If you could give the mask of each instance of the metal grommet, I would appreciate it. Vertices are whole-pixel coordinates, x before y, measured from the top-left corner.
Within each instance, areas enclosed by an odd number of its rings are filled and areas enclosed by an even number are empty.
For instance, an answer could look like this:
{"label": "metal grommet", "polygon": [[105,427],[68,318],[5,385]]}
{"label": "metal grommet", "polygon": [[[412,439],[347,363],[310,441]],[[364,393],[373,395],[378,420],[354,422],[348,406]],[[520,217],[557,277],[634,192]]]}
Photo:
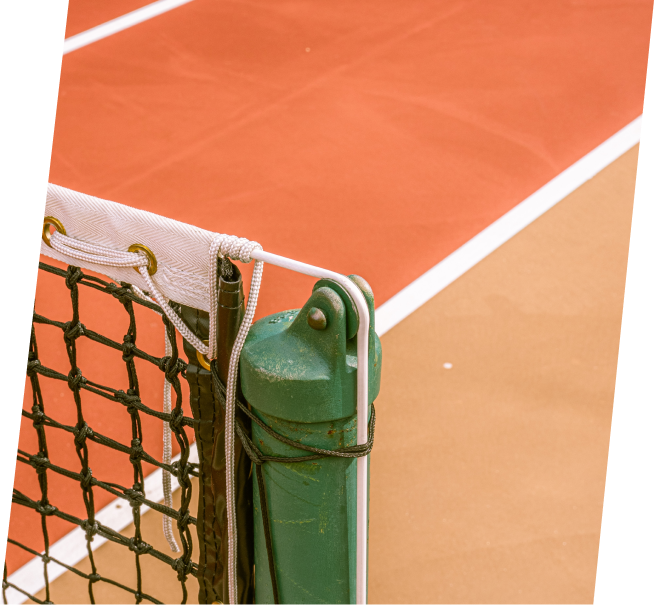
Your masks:
{"label": "metal grommet", "polygon": [[50,247],[52,247],[51,242],[51,237],[50,226],[54,227],[56,231],[62,234],[62,235],[66,235],[66,231],[63,225],[59,220],[54,217],[50,216],[45,216],[44,221],[42,236],[43,241]]}
{"label": "metal grommet", "polygon": [[[201,366],[205,369],[209,371],[211,370],[210,362],[207,357],[198,351],[196,351],[197,358]],[[203,344],[204,344],[208,346],[209,345],[209,341],[207,340],[203,340]]]}
{"label": "metal grommet", "polygon": [[[147,267],[149,275],[154,275],[157,271],[157,261],[155,256],[153,252],[146,246],[142,244],[137,243],[132,245],[128,248],[128,252],[135,252],[133,253],[143,252],[146,256],[148,260],[148,265]],[[139,269],[135,266],[134,269],[139,274]]]}

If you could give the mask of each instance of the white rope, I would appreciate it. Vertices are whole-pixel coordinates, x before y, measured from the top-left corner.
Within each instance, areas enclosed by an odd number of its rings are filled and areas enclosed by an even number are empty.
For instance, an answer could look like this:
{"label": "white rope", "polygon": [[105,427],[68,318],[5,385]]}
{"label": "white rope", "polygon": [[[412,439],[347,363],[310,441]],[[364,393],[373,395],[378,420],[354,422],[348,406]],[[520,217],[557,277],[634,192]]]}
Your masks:
{"label": "white rope", "polygon": [[147,268],[140,266],[139,272],[148,285],[149,291],[156,303],[160,306],[167,317],[187,341],[197,350],[204,355],[208,355],[208,347],[198,338],[193,334],[183,321],[170,306],[168,298],[161,294],[148,272]]}
{"label": "white rope", "polygon": [[[246,310],[231,353],[226,389],[225,438],[226,472],[226,489],[228,552],[228,595],[230,604],[238,604],[237,575],[237,540],[235,474],[234,470],[235,412],[236,384],[240,354],[254,317],[260,288],[264,262],[255,261]],[[217,340],[218,276],[217,265],[218,259],[226,256],[233,260],[249,263],[252,259],[250,254],[256,249],[262,249],[261,245],[243,238],[221,234],[217,234],[212,242],[210,249],[210,274],[212,281],[210,289],[210,322],[209,357],[214,360],[217,355]]]}
{"label": "white rope", "polygon": [[[84,243],[54,231],[50,240],[52,247],[60,253],[82,261],[108,266],[136,268],[147,284],[151,297],[146,295],[139,287],[132,286],[133,291],[141,298],[157,303],[162,311],[190,344],[203,355],[215,360],[217,354],[218,258],[228,257],[248,264],[252,260],[251,253],[257,249],[262,250],[261,244],[242,238],[217,233],[211,244],[209,252],[210,298],[210,314],[209,345],[207,346],[194,335],[169,304],[169,299],[162,294],[147,270],[148,260],[144,253],[121,252],[101,246]],[[254,317],[262,278],[264,261],[255,261],[246,310],[231,352],[226,391],[225,448],[226,460],[226,495],[228,531],[228,585],[229,603],[237,604],[237,541],[235,475],[234,471],[235,411],[236,385],[240,355]],[[173,552],[180,552],[172,531],[172,520],[164,515],[164,534]],[[164,445],[163,462],[170,465],[171,451],[171,437],[169,424],[164,422]],[[171,480],[169,472],[163,471],[164,503],[172,508]],[[170,383],[165,379],[164,388],[164,412],[171,413],[171,396]],[[166,356],[172,353],[172,346],[166,334]]]}
{"label": "white rope", "polygon": [[[163,464],[170,465],[172,457],[171,429],[169,422],[164,421],[163,428],[163,451],[162,460]],[[172,518],[167,515],[163,515],[163,532],[172,552],[176,553],[181,552],[173,533]],[[173,508],[171,473],[164,469],[162,474],[162,478],[164,497],[164,505],[170,508]],[[164,377],[164,401],[163,410],[165,414],[170,414],[172,409],[171,394],[171,383]],[[165,337],[165,353],[166,357],[172,356],[172,344],[166,330]]]}
{"label": "white rope", "polygon": [[116,251],[102,246],[90,244],[71,238],[56,231],[51,236],[50,242],[53,248],[62,254],[87,262],[105,266],[120,267],[132,267],[137,269],[148,285],[151,296],[180,333],[202,354],[207,355],[209,350],[205,344],[194,335],[170,306],[168,298],[161,294],[148,272],[148,259],[144,252],[139,253]]}
{"label": "white rope", "polygon": [[255,313],[261,283],[264,261],[255,261],[246,310],[231,353],[226,392],[226,420],[225,427],[226,481],[227,485],[226,493],[228,531],[228,563],[229,601],[232,605],[237,603],[237,538],[234,465],[235,413],[236,384],[240,354],[243,347]]}
{"label": "white rope", "polygon": [[[162,460],[163,464],[170,465],[172,460],[172,453],[171,430],[169,422],[164,421],[163,426],[163,449]],[[172,552],[176,553],[181,551],[173,534],[172,518],[167,515],[163,515],[162,519],[163,525],[163,532],[166,539]],[[162,469],[162,479],[164,498],[164,505],[173,508],[171,475],[167,470]],[[164,376],[164,398],[163,409],[164,413],[170,414],[172,409],[171,388],[171,384]],[[132,289],[140,298],[149,302],[156,302],[144,293],[141,289],[132,284]],[[169,339],[167,331],[165,331],[165,356],[169,358],[172,354],[172,344]]]}
{"label": "white rope", "polygon": [[100,246],[85,243],[62,234],[55,230],[51,235],[50,242],[52,247],[59,252],[77,259],[105,266],[122,267],[147,267],[148,260],[144,253],[121,252]]}
{"label": "white rope", "polygon": [[209,254],[210,261],[209,274],[212,280],[210,288],[210,323],[208,353],[209,360],[217,358],[217,325],[218,291],[218,272],[217,263],[218,259],[226,256],[233,260],[237,260],[244,263],[249,263],[251,260],[251,253],[256,249],[262,249],[261,244],[242,238],[221,234],[216,234],[211,244]]}

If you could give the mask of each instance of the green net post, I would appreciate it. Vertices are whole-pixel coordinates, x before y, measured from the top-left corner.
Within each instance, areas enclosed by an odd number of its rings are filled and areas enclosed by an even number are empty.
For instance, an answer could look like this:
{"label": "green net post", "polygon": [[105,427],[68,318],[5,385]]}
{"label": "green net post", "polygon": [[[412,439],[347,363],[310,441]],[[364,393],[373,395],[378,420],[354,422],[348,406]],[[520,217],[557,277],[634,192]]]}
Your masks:
{"label": "green net post", "polygon": [[[356,458],[319,457],[280,441],[253,422],[252,441],[263,456],[295,457],[308,456],[306,462],[267,461],[258,467],[260,478],[254,477],[254,537],[256,578],[255,603],[310,603],[354,603],[356,580]],[[241,355],[241,389],[255,416],[278,434],[307,446],[332,450],[356,445],[356,371],[358,362],[356,348],[358,317],[354,303],[339,285],[329,280],[319,280],[303,309],[279,313],[263,318],[253,325]],[[371,317],[369,340],[369,401],[373,401],[379,393],[381,369],[381,344],[374,330],[374,301],[371,289],[362,278],[350,276],[366,297]]]}

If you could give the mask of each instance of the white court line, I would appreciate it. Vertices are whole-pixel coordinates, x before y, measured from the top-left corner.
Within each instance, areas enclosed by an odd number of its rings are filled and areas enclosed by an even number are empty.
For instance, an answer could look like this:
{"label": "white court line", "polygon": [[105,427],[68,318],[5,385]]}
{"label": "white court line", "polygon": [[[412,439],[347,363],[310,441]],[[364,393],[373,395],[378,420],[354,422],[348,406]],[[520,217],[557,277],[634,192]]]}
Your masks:
{"label": "white court line", "polygon": [[[499,247],[630,149],[640,141],[641,116],[624,128],[549,182],[390,299],[376,310],[376,329],[379,335],[387,332]],[[193,0],[160,0],[64,40],[64,55],[185,4]],[[51,549],[51,555],[73,566],[87,556],[84,532],[78,528],[54,544]],[[9,581],[34,594],[44,587],[41,560],[34,559],[10,576]],[[132,522],[131,508],[118,499],[99,512],[97,517],[100,522],[119,531]],[[160,468],[146,478],[146,492],[148,498],[157,502],[163,500]],[[9,603],[22,603],[27,599],[20,593],[8,588],[7,595]],[[67,570],[53,563],[49,568],[49,576],[52,581]],[[93,551],[107,541],[97,535],[92,545]]]}
{"label": "white court line", "polygon": [[[389,330],[520,231],[638,143],[640,139],[641,116],[639,117],[515,207],[419,278],[390,299],[376,310],[376,331],[381,335]],[[51,546],[51,555],[70,565],[74,565],[86,557],[86,539],[81,529],[76,529]],[[44,588],[41,560],[34,559],[10,576],[9,581],[34,594]],[[131,510],[122,499],[118,499],[99,512],[97,517],[100,522],[119,531],[132,522]],[[146,493],[148,498],[157,502],[163,499],[160,469],[146,477]],[[8,603],[22,603],[27,599],[16,591],[8,589]],[[67,570],[52,563],[49,567],[50,580],[54,580]],[[97,535],[91,546],[94,550],[106,541]],[[197,461],[197,449],[192,452],[193,461]]]}
{"label": "white court line", "polygon": [[193,0],[159,0],[150,4],[90,29],[70,37],[65,40],[63,53],[64,55],[85,46],[114,34],[185,4]]}
{"label": "white court line", "polygon": [[375,327],[378,334],[382,335],[400,322],[503,244],[634,146],[640,141],[641,120],[640,116],[523,201],[379,307],[375,313]]}
{"label": "white court line", "polygon": [[[85,532],[78,527],[53,544],[50,549],[50,555],[72,567],[88,556]],[[42,560],[35,557],[8,577],[8,581],[33,595],[45,588]],[[96,518],[98,522],[117,531],[121,531],[133,521],[131,506],[126,499],[117,498],[98,512]],[[163,500],[162,470],[157,469],[145,478],[145,498],[158,503]],[[7,603],[20,604],[28,600],[26,596],[12,588],[7,588]],[[48,565],[48,572],[50,583],[68,570],[51,561]],[[108,540],[97,534],[91,544],[93,552]],[[189,462],[198,463],[197,445],[193,443],[190,449]],[[180,486],[177,479],[172,475],[171,481],[173,492]],[[151,510],[147,505],[141,505],[141,514]],[[173,460],[173,463],[181,458],[178,454]]]}

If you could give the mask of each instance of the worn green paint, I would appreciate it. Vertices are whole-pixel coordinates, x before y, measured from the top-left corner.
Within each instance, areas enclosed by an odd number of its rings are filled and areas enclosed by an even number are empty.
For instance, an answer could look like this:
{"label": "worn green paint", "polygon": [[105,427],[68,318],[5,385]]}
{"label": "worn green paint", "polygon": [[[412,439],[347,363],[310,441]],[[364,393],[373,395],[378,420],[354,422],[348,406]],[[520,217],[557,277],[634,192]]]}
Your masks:
{"label": "worn green paint", "polygon": [[[281,313],[264,318],[253,325],[241,355],[241,384],[244,396],[261,419],[280,434],[310,446],[333,449],[356,444],[356,335],[358,316],[350,297],[332,281],[320,280],[303,309]],[[273,545],[281,602],[286,603],[355,603],[356,525],[356,459],[327,458],[301,463],[265,463],[263,468],[269,505]],[[273,603],[257,484],[254,480],[256,603]],[[371,314],[369,369],[369,400],[373,402],[380,390],[381,344],[374,330],[374,300],[369,286],[362,278],[351,276],[366,298]],[[279,456],[306,456],[306,452],[278,442],[253,423],[253,441],[264,454]],[[312,329],[307,317],[313,309],[321,309],[327,320],[325,329]]]}

